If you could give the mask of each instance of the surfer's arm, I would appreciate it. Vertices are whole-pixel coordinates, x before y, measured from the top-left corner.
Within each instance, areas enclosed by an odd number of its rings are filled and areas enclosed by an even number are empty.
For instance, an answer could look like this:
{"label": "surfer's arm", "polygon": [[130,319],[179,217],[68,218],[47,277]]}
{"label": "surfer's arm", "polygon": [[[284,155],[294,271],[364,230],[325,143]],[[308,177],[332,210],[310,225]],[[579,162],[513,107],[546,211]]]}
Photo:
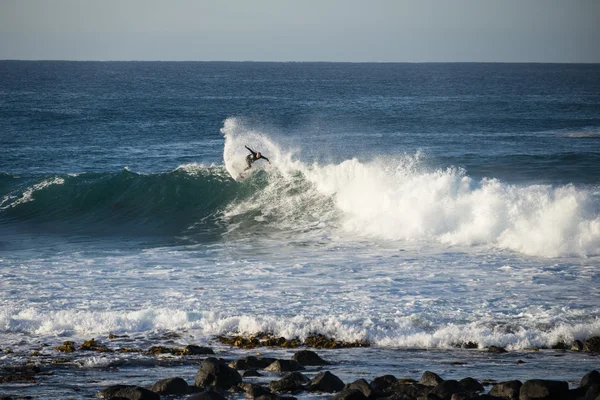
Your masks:
{"label": "surfer's arm", "polygon": [[261,155],[261,159],[262,158],[268,162],[270,165],[270,163],[269,159]]}
{"label": "surfer's arm", "polygon": [[256,154],[256,152],[251,149],[247,146],[244,147],[249,150],[252,154]]}

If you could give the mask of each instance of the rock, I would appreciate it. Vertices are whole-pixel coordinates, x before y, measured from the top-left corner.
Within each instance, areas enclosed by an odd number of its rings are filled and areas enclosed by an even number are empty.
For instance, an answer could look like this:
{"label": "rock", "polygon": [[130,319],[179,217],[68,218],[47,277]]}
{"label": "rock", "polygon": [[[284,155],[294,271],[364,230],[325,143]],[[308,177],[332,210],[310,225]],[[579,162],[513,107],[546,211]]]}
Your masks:
{"label": "rock", "polygon": [[592,352],[596,353],[600,352],[600,336],[596,336],[589,339],[584,342],[583,351],[588,352]]}
{"label": "rock", "polygon": [[188,386],[187,382],[183,379],[179,377],[170,378],[164,379],[158,381],[150,387],[150,390],[160,395],[167,395],[188,394]]}
{"label": "rock", "polygon": [[271,393],[269,394],[263,395],[255,398],[254,400],[298,400],[294,397],[290,396],[280,396],[276,394]]}
{"label": "rock", "polygon": [[474,393],[478,392],[482,392],[485,390],[483,386],[483,385],[473,378],[468,377],[459,381],[460,386],[464,389],[465,392]]}
{"label": "rock", "polygon": [[572,345],[571,348],[572,351],[583,351],[583,349],[584,345],[582,341],[578,340],[575,340]]}
{"label": "rock", "polygon": [[451,396],[450,400],[465,400],[478,399],[480,398],[478,394],[471,392],[463,392],[461,393],[455,393]]}
{"label": "rock", "polygon": [[454,393],[461,393],[465,391],[458,381],[454,380],[447,380],[442,382],[433,388],[429,393],[437,396],[442,399],[446,398],[450,398]]}
{"label": "rock", "polygon": [[378,377],[377,377],[372,380],[370,384],[370,386],[374,391],[379,392],[383,392],[390,386],[398,381],[396,377],[392,375],[386,375]]}
{"label": "rock", "polygon": [[344,387],[343,381],[336,376],[332,374],[328,371],[324,371],[316,375],[310,382],[307,388],[310,392],[323,392],[332,393],[341,391]]}
{"label": "rock", "polygon": [[593,370],[588,373],[582,378],[580,383],[580,387],[584,387],[586,388],[591,385],[594,384],[600,385],[600,374],[597,370]]}
{"label": "rock", "polygon": [[227,400],[224,396],[219,393],[212,388],[208,388],[208,389],[200,393],[187,397],[186,400]]}
{"label": "rock", "polygon": [[491,346],[489,347],[488,347],[487,351],[490,353],[500,354],[508,352],[504,349],[504,348],[496,346]]}
{"label": "rock", "polygon": [[279,393],[290,393],[292,394],[297,393],[304,389],[304,385],[309,383],[311,381],[306,376],[301,373],[296,371],[286,374],[282,379],[275,381],[270,382],[269,387],[272,392]]}
{"label": "rock", "polygon": [[265,370],[273,372],[280,374],[287,372],[292,372],[301,370],[305,369],[297,361],[293,360],[276,360],[267,367],[266,366]]}
{"label": "rock", "polygon": [[112,385],[98,393],[97,397],[102,398],[108,399],[113,398],[122,398],[132,400],[160,400],[160,396],[157,394],[147,389],[141,387],[130,385]]}
{"label": "rock", "polygon": [[243,372],[242,377],[257,377],[264,376],[256,370],[255,369],[251,369]]}
{"label": "rock", "polygon": [[69,352],[73,352],[76,350],[74,342],[70,341],[65,341],[62,346],[56,346],[53,348],[57,351],[71,353]]}
{"label": "rock", "polygon": [[374,395],[374,391],[373,389],[365,379],[360,379],[345,386],[344,390],[348,389],[349,390],[357,390],[361,391],[366,398],[372,397]]}
{"label": "rock", "polygon": [[201,365],[195,377],[195,385],[198,387],[205,387],[212,386],[226,390],[242,381],[240,374],[234,369],[229,367],[223,362],[215,358],[207,358]]}
{"label": "rock", "polygon": [[211,348],[194,345],[187,345],[184,349],[184,354],[187,355],[213,355],[215,354],[213,350]]}
{"label": "rock", "polygon": [[332,400],[366,400],[367,398],[362,391],[356,389],[344,388],[344,389],[333,397]]}
{"label": "rock", "polygon": [[562,400],[566,398],[569,390],[567,382],[559,381],[535,379],[526,381],[521,387],[520,391],[519,400]]}
{"label": "rock", "polygon": [[511,381],[501,382],[494,385],[488,394],[508,400],[519,400],[519,394],[522,383],[516,379]]}
{"label": "rock", "polygon": [[316,353],[312,351],[308,350],[297,351],[292,357],[292,361],[293,360],[297,361],[300,365],[305,366],[313,366],[328,365],[329,363],[324,360]]}
{"label": "rock", "polygon": [[263,369],[267,367],[277,359],[267,358],[262,358],[260,359],[253,356],[249,356],[242,359],[233,361],[228,365],[231,367],[238,370],[261,369]]}
{"label": "rock", "polygon": [[420,380],[419,383],[426,386],[436,386],[443,382],[443,379],[438,375],[430,371],[425,371]]}
{"label": "rock", "polygon": [[244,390],[245,394],[246,392],[246,397],[250,399],[254,399],[258,397],[271,394],[270,390],[260,385],[256,384],[243,384],[241,385],[245,385]]}
{"label": "rock", "polygon": [[393,396],[401,398],[416,398],[427,395],[431,391],[431,387],[416,383],[417,384],[410,384],[402,383],[399,381],[389,386],[386,390],[386,394],[391,395],[387,397]]}

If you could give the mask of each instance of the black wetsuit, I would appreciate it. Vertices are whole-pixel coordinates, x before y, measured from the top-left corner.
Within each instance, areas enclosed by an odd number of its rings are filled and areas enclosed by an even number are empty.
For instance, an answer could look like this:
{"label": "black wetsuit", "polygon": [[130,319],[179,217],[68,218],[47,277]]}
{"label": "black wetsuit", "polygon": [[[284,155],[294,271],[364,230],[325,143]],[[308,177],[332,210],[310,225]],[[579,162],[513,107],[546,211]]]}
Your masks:
{"label": "black wetsuit", "polygon": [[265,161],[270,162],[269,159],[261,155],[259,157],[257,152],[255,152],[247,146],[244,146],[250,151],[251,155],[250,153],[246,158],[247,165],[249,165],[244,169],[246,170],[250,169],[252,167],[252,163],[257,160],[261,158],[267,160]]}

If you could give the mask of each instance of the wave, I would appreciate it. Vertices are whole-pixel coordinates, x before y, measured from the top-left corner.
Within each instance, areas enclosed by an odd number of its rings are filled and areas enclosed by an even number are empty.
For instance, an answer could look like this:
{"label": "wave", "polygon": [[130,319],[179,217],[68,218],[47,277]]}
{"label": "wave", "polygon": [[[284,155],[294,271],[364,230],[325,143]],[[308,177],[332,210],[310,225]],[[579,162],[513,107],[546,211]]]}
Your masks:
{"label": "wave", "polygon": [[[484,246],[515,251],[528,255],[547,257],[600,255],[600,190],[594,186],[510,184],[491,178],[474,179],[462,168],[428,168],[426,158],[420,153],[374,158],[369,160],[349,159],[337,164],[308,163],[302,160],[297,150],[285,148],[260,131],[247,127],[239,119],[229,118],[224,122],[224,165],[209,167],[196,164],[183,165],[170,172],[144,175],[125,170],[114,173],[89,173],[28,178],[0,175],[4,194],[0,194],[0,224],[52,224],[53,230],[60,226],[106,232],[127,229],[148,234],[187,235],[217,228],[224,237],[253,235],[258,231],[267,235],[310,235],[398,241],[432,241],[447,246]],[[245,145],[263,152],[271,159],[271,166],[259,160],[253,166],[251,175],[241,183],[234,180],[245,167]]]}
{"label": "wave", "polygon": [[364,341],[384,347],[435,348],[451,348],[463,343],[477,343],[479,347],[500,346],[513,350],[550,347],[560,342],[567,343],[600,335],[600,318],[581,319],[580,312],[570,311],[557,317],[541,317],[527,321],[500,322],[503,317],[493,316],[473,322],[457,323],[437,323],[416,315],[402,316],[382,319],[349,315],[334,315],[320,316],[298,315],[293,317],[262,315],[225,315],[213,312],[202,312],[168,308],[145,309],[134,311],[108,311],[64,310],[52,312],[29,308],[25,309],[5,309],[0,312],[0,334],[14,335],[19,334],[34,335],[45,338],[70,337],[85,339],[94,336],[113,334],[126,334],[147,339],[162,331],[180,332],[185,331],[187,335],[196,337],[204,342],[217,335],[255,335],[261,332],[269,332],[279,337],[306,339],[309,335],[320,334],[347,342]]}

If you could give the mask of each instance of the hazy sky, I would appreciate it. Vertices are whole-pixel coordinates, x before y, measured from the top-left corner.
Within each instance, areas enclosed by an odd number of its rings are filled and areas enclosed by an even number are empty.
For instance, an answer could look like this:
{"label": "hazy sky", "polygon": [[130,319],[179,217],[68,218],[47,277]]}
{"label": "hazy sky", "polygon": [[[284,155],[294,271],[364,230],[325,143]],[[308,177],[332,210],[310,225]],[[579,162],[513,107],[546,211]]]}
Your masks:
{"label": "hazy sky", "polygon": [[107,60],[244,60],[267,61],[391,61],[408,62],[431,61],[586,62],[600,62],[600,0],[282,0],[0,0],[0,59]]}

